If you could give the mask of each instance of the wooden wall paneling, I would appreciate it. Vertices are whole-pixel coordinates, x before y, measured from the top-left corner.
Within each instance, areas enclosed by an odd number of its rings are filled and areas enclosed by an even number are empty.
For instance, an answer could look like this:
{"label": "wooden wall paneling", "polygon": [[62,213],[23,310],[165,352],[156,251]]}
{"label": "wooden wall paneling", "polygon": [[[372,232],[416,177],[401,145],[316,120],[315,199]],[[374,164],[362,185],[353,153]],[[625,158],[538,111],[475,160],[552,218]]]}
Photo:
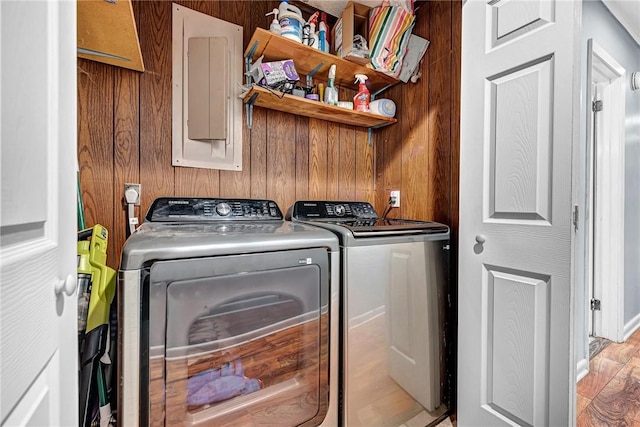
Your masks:
{"label": "wooden wall paneling", "polygon": [[327,167],[327,194],[326,196],[328,200],[339,200],[339,195],[340,177],[339,173],[341,153],[340,150],[340,129],[341,125],[331,122],[327,123],[327,154],[328,158]]}
{"label": "wooden wall paneling", "polygon": [[[251,132],[247,127],[245,108],[243,106],[242,171],[234,171],[220,170],[220,194],[232,197],[247,198],[251,197],[252,190],[251,149]],[[265,2],[233,2],[223,1],[219,3],[219,18],[232,23],[243,26],[243,52],[256,26],[262,26],[265,20],[266,7]],[[244,83],[243,76],[238,76],[238,84]]]}
{"label": "wooden wall paneling", "polygon": [[[402,123],[404,119],[403,110],[414,107],[409,105],[404,105],[400,102],[402,93],[406,86],[400,83],[382,94],[379,98],[383,97],[391,99],[396,103],[396,117],[399,121],[394,125],[385,127],[377,130],[375,138],[376,150],[376,194],[374,207],[381,216],[388,204],[390,190],[397,190],[401,189],[403,169],[402,168],[402,143],[403,139],[402,128]],[[401,217],[401,210],[395,209],[389,215],[393,217]]]}
{"label": "wooden wall paneling", "polygon": [[354,199],[358,201],[366,201],[372,204],[375,203],[374,179],[375,161],[375,151],[373,141],[374,138],[373,133],[371,144],[369,144],[368,130],[360,128],[354,128],[354,138],[356,154],[355,194]]}
{"label": "wooden wall paneling", "polygon": [[[305,200],[309,198],[309,119],[301,116],[296,116],[296,123],[295,148],[296,177],[295,175],[296,196],[296,200]],[[288,207],[284,207],[284,209],[288,209]]]}
{"label": "wooden wall paneling", "polygon": [[[172,2],[192,10],[205,14],[219,18],[221,6],[220,5],[220,0],[175,0]],[[163,1],[168,1],[166,0],[160,0]]]}
{"label": "wooden wall paneling", "polygon": [[[344,125],[340,125],[337,140],[337,146],[339,157],[337,162],[337,195],[336,199],[349,201],[355,199],[356,180],[356,151],[354,130],[354,126]],[[350,88],[338,87],[339,99],[342,101],[352,101],[356,92]]]}
{"label": "wooden wall paneling", "polygon": [[[104,64],[88,60],[78,59],[78,160],[83,203],[87,228],[99,224],[103,225],[112,235],[114,228],[114,192],[113,188],[114,174],[114,148],[113,107],[114,67]],[[110,266],[117,266],[119,262],[117,258],[119,251],[114,244],[109,244],[107,251],[107,261]]]}
{"label": "wooden wall paneling", "polygon": [[338,188],[338,199],[343,200],[355,200],[356,155],[356,151],[354,130],[354,126],[341,125],[339,133],[339,146],[340,152],[338,176],[339,187]]}
{"label": "wooden wall paneling", "polygon": [[266,198],[267,190],[267,110],[262,108],[254,108],[252,118],[252,127],[250,131],[250,190],[250,197],[255,198]]}
{"label": "wooden wall paneling", "polygon": [[[400,213],[402,217],[421,220],[427,220],[426,207],[430,199],[428,180],[428,171],[434,166],[429,162],[428,149],[429,128],[428,113],[428,90],[430,79],[430,67],[427,66],[428,62],[429,49],[428,48],[421,67],[422,77],[415,83],[409,82],[403,87],[401,105],[410,107],[403,110],[401,126],[403,139],[402,156],[402,168],[401,201]],[[429,39],[429,17],[424,13],[426,9],[420,8],[417,12],[416,24],[413,31],[417,35]]]}
{"label": "wooden wall paneling", "polygon": [[[113,187],[114,199],[114,228],[111,232],[111,245],[115,247],[118,261],[120,257],[120,249],[126,240],[128,225],[126,203],[124,199],[124,183],[140,183],[139,134],[139,83],[140,73],[116,67],[115,71],[114,94],[114,171]],[[146,212],[142,211],[139,206],[135,208],[135,213],[141,223]]]}
{"label": "wooden wall paneling", "polygon": [[141,48],[146,70],[140,77],[140,182],[142,186],[142,208],[145,212],[156,197],[175,195],[174,169],[171,163],[172,159],[171,146],[172,131],[171,127],[172,117],[171,64],[172,64],[171,33],[172,3],[167,1],[151,1],[137,0],[134,5],[134,12],[139,18],[138,24]]}
{"label": "wooden wall paneling", "polygon": [[328,122],[316,119],[309,119],[309,199],[314,200],[323,200],[328,198],[327,183],[328,181],[327,176],[328,164],[336,159],[330,159],[328,155],[327,144],[327,132]]}
{"label": "wooden wall paneling", "polygon": [[438,34],[434,50],[429,58],[430,75],[428,99],[429,103],[429,127],[430,133],[428,149],[431,167],[428,176],[429,192],[431,196],[427,214],[429,219],[449,224],[451,219],[450,214],[450,190],[451,116],[451,20],[452,16],[451,9],[452,2],[428,2],[431,34]]}
{"label": "wooden wall paneling", "polygon": [[269,110],[267,114],[269,125],[267,129],[267,198],[274,200],[283,210],[295,202],[295,176],[296,172],[295,157],[295,125],[296,123],[294,115],[273,110]]}

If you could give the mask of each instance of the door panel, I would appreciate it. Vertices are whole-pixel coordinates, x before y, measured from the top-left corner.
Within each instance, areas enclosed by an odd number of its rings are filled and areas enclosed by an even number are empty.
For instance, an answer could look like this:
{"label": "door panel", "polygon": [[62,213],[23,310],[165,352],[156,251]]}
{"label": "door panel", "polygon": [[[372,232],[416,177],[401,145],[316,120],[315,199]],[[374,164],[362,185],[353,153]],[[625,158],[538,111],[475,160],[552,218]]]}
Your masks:
{"label": "door panel", "polygon": [[549,310],[549,302],[550,290],[549,277],[543,277],[527,272],[506,271],[497,267],[485,266],[485,278],[483,282],[483,325],[486,321],[486,340],[485,344],[487,359],[487,380],[483,387],[487,392],[486,402],[492,409],[518,424],[525,425],[543,425],[547,417],[545,397],[549,372],[548,358]]}
{"label": "door panel", "polygon": [[489,217],[519,220],[526,219],[550,221],[550,187],[551,180],[550,155],[551,151],[549,133],[551,125],[552,99],[552,58],[544,58],[539,62],[504,73],[497,77],[488,79],[491,106],[487,127],[491,135],[489,141],[491,153],[489,170]]}
{"label": "door panel", "polygon": [[76,217],[75,212],[76,180],[76,27],[75,2],[46,1],[0,1],[0,47],[2,68],[1,134],[2,207],[0,226],[0,269],[1,273],[0,324],[1,384],[0,423],[8,425],[77,425],[77,358],[77,297],[75,293],[76,263]]}
{"label": "door panel", "polygon": [[534,29],[552,22],[554,18],[555,4],[555,0],[515,1],[507,1],[503,0],[494,2],[491,8],[490,22],[489,29],[491,36],[491,46],[494,47],[526,35]]}
{"label": "door panel", "polygon": [[469,1],[463,5],[463,56],[461,150],[459,312],[458,418],[460,426],[477,425],[524,425],[539,426],[572,424],[575,419],[575,366],[571,352],[572,309],[571,304],[571,149],[575,127],[574,82],[579,81],[574,75],[575,13],[580,3],[561,1]]}

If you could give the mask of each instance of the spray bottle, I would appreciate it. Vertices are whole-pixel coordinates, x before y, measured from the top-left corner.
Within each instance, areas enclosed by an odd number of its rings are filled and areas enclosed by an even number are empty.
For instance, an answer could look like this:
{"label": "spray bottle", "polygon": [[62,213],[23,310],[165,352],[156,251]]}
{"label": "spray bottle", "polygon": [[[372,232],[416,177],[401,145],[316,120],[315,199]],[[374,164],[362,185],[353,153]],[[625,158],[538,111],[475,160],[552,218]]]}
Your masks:
{"label": "spray bottle", "polygon": [[328,28],[326,13],[321,11],[320,18],[320,22],[318,26],[319,49],[324,52],[330,52],[330,41],[329,26]]}
{"label": "spray bottle", "polygon": [[338,93],[335,85],[336,65],[332,64],[329,71],[328,76],[328,80],[324,95],[324,103],[331,105],[337,105],[338,101]]}
{"label": "spray bottle", "polygon": [[279,9],[275,8],[274,8],[272,12],[266,14],[265,16],[274,15],[274,18],[270,25],[269,31],[275,34],[280,35],[281,35],[281,27],[278,19]]}
{"label": "spray bottle", "polygon": [[[315,30],[317,21],[319,14],[318,12],[315,12],[309,19],[306,24],[309,25],[309,36],[306,42],[307,45],[315,49],[319,49],[319,42],[318,35]],[[305,42],[303,39],[303,43]]]}
{"label": "spray bottle", "polygon": [[355,74],[356,82],[354,83],[359,83],[358,93],[354,96],[353,100],[354,110],[362,112],[369,112],[370,110],[369,106],[370,100],[370,93],[366,85],[367,76],[363,74]]}

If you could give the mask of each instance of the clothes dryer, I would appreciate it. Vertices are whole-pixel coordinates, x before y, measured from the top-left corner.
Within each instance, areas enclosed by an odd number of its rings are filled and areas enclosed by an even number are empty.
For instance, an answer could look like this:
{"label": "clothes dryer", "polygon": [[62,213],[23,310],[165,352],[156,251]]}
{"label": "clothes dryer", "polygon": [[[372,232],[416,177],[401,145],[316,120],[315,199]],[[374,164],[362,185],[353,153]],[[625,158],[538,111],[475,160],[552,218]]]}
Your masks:
{"label": "clothes dryer", "polygon": [[285,221],[277,204],[269,200],[202,198],[158,198],[151,206],[143,223],[124,245],[119,274],[118,297],[119,321],[119,376],[118,423],[124,426],[309,425],[336,426],[337,422],[337,327],[339,246],[335,235],[325,230],[303,224]]}
{"label": "clothes dryer", "polygon": [[341,347],[340,360],[341,422],[348,427],[381,427],[418,424],[437,417],[447,410],[441,406],[445,380],[444,347],[445,300],[448,295],[449,229],[446,225],[434,222],[399,219],[380,219],[370,203],[339,201],[296,201],[288,211],[287,218],[293,221],[311,224],[330,230],[339,237],[341,252]]}

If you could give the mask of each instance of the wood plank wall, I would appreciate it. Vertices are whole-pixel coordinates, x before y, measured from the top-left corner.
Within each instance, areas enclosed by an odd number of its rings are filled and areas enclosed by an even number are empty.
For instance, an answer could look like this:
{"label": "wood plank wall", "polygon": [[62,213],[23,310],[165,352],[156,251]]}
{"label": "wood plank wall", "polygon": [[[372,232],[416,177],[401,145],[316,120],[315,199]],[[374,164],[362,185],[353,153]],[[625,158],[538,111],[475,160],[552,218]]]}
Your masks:
{"label": "wood plank wall", "polygon": [[[171,9],[171,1],[134,0],[133,5],[146,71],[141,73],[82,59],[78,59],[78,152],[81,186],[88,227],[98,222],[109,229],[108,265],[117,269],[127,227],[123,193],[124,182],[142,183],[142,205],[136,212],[141,220],[153,200],[160,196],[190,196],[266,198],[275,200],[284,212],[297,199],[333,199],[370,201],[380,214],[386,206],[390,190],[401,190],[401,207],[391,212],[390,216],[440,221],[452,227],[451,264],[453,302],[457,297],[457,259],[461,27],[461,0],[417,2],[417,20],[414,33],[431,41],[423,62],[421,79],[416,83],[400,84],[381,95],[396,101],[399,123],[373,132],[373,146],[367,145],[367,130],[259,108],[254,108],[253,127],[249,132],[245,126],[243,141],[243,170],[239,172],[175,167],[171,166]],[[182,0],[176,3],[244,27],[244,44],[248,43],[255,27],[269,28],[270,18],[264,15],[278,5],[277,1]],[[452,303],[449,325],[455,331],[456,307]],[[353,96],[353,89],[340,88],[341,99]],[[447,354],[455,367],[455,348],[447,348]],[[455,385],[455,369],[448,380]]]}

